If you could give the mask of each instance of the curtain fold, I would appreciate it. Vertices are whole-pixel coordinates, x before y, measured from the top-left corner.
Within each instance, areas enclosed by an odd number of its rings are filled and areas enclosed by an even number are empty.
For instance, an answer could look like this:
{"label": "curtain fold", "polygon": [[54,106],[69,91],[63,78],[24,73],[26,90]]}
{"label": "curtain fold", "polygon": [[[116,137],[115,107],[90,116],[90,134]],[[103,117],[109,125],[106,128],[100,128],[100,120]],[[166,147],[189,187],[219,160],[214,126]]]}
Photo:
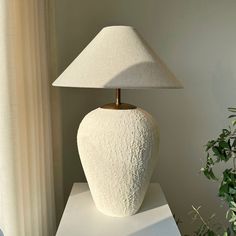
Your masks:
{"label": "curtain fold", "polygon": [[[1,25],[0,60],[2,69],[0,76],[0,149],[0,228],[6,236],[51,236],[55,234],[56,222],[56,204],[59,211],[62,207],[62,175],[60,157],[60,132],[58,95],[51,91],[51,81],[55,79],[55,64],[53,52],[53,5],[51,0],[0,0],[0,8]],[[55,204],[55,190],[59,200]],[[53,170],[55,166],[57,167],[55,176]],[[57,120],[53,123],[55,116]]]}

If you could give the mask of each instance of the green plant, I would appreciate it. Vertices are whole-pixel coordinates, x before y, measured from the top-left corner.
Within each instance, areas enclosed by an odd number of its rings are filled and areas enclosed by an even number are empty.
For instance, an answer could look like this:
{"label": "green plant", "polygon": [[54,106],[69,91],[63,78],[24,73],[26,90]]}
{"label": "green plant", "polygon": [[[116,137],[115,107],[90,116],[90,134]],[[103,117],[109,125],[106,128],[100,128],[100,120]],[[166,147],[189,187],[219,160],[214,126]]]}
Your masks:
{"label": "green plant", "polygon": [[[218,195],[226,202],[228,206],[228,210],[226,214],[227,219],[230,224],[231,231],[236,235],[236,127],[236,114],[233,114],[228,117],[233,119],[232,124],[227,129],[223,129],[222,131],[216,139],[208,141],[206,145],[206,153],[207,153],[205,166],[201,170],[203,173],[209,180],[217,181],[221,182],[218,191]],[[222,176],[216,177],[214,170],[215,165],[222,162],[224,163],[231,162],[231,168],[225,168]],[[215,232],[211,230],[208,234],[198,234],[201,235],[209,235],[207,236],[215,235],[219,235],[213,233]],[[224,232],[223,236],[230,235],[230,231],[229,229]],[[233,113],[236,113],[236,108],[229,108],[228,110]]]}
{"label": "green plant", "polygon": [[[193,222],[194,222],[198,220],[200,222],[200,226],[193,232],[193,236],[222,236],[220,235],[226,236],[230,236],[231,234],[231,232],[229,228],[226,228],[226,229],[220,224],[213,221],[215,218],[215,214],[213,214],[209,217],[206,219],[201,215],[200,210],[201,206],[197,207],[192,206],[192,211],[191,211],[188,213],[192,215],[192,218]],[[184,236],[188,236],[190,235],[186,235]]]}

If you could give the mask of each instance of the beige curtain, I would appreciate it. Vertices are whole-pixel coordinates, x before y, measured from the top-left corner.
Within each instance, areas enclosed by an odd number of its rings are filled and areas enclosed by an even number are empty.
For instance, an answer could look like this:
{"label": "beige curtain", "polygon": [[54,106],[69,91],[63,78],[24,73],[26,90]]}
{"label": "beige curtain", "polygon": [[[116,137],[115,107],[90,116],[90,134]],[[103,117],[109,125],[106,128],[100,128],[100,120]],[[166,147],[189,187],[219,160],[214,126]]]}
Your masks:
{"label": "beige curtain", "polygon": [[[49,0],[0,0],[0,228],[6,236],[50,236],[55,235],[56,221],[56,206],[59,213],[62,207],[62,177],[60,153],[60,130],[58,102],[58,96],[55,91],[51,91],[51,83],[55,78],[55,71],[54,50],[53,1]],[[55,192],[57,197],[55,202]]]}

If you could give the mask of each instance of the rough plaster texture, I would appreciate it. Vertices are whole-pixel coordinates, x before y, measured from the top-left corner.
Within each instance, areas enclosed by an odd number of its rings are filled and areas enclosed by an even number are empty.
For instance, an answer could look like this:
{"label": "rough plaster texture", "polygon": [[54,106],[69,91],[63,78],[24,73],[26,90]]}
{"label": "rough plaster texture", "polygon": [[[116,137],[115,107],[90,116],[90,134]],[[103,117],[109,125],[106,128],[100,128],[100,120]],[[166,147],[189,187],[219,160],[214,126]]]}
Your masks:
{"label": "rough plaster texture", "polygon": [[79,127],[78,134],[78,147],[81,161],[94,200],[96,205],[97,209],[107,215],[119,217],[127,216],[135,214],[140,207],[144,198],[157,158],[159,139],[157,124],[150,114],[138,108],[129,110],[116,110],[99,108],[90,112],[82,121]]}

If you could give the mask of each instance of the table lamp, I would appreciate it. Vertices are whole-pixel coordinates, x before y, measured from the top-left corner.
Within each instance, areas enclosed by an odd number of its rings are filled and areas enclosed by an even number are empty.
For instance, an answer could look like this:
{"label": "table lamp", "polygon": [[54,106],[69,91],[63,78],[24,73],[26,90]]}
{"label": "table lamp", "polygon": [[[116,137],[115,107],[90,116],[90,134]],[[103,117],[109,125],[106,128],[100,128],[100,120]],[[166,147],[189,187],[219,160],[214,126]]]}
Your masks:
{"label": "table lamp", "polygon": [[159,135],[157,123],[150,114],[134,105],[123,103],[121,100],[121,89],[166,88],[182,88],[181,84],[169,70],[161,60],[142,38],[133,27],[127,26],[110,26],[102,29],[97,35],[79,55],[54,82],[52,85],[62,87],[107,88],[116,90],[116,99],[114,103],[104,105],[92,111],[86,115],[80,124],[77,136],[78,149],[80,158],[91,193],[97,209],[106,215],[118,217],[129,216],[135,214],[140,208],[149,184],[156,163],[159,146]]}

